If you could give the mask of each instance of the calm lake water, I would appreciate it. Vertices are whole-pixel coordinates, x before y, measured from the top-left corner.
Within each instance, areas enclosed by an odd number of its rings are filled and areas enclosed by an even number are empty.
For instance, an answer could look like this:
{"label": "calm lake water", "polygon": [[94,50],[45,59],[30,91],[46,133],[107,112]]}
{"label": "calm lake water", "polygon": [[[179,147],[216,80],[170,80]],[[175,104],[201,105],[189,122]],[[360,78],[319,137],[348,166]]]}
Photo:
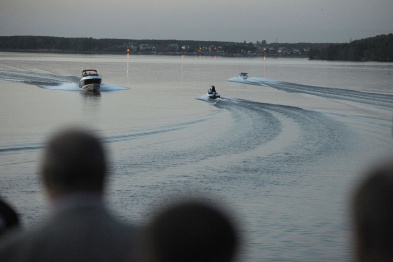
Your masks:
{"label": "calm lake water", "polygon": [[[393,63],[360,63],[309,61],[305,59],[289,59],[185,57],[107,55],[79,55],[0,53],[0,168],[0,195],[13,204],[20,214],[25,228],[40,225],[49,210],[37,176],[38,161],[46,138],[60,127],[77,124],[89,127],[103,137],[111,158],[111,178],[108,190],[108,205],[123,219],[141,224],[170,198],[200,195],[227,208],[237,222],[244,238],[239,261],[352,261],[351,226],[348,216],[348,200],[353,188],[362,176],[361,171],[375,161],[392,154]],[[104,86],[98,95],[89,95],[78,89],[78,83],[82,69],[95,68],[103,77]],[[207,90],[214,83],[222,98],[211,102],[206,96]],[[240,72],[248,72],[250,78],[246,82],[237,77]]]}

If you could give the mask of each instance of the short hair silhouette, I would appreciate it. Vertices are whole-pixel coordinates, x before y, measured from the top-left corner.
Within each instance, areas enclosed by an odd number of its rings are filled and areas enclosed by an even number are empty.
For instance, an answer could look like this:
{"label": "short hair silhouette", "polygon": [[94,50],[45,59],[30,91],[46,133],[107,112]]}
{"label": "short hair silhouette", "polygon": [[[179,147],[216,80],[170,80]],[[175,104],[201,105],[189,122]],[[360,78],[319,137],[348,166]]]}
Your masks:
{"label": "short hair silhouette", "polygon": [[49,191],[53,191],[57,194],[69,193],[82,191],[102,193],[104,187],[107,168],[107,160],[100,139],[90,132],[86,130],[78,128],[69,128],[58,133],[52,136],[48,142],[46,150],[44,152],[42,164],[41,168],[41,172],[45,185]]}
{"label": "short hair silhouette", "polygon": [[146,238],[147,240],[146,250],[147,254],[147,261],[158,262],[207,262],[211,261],[220,262],[224,262],[233,261],[236,251],[238,243],[238,233],[230,219],[218,208],[208,204],[196,201],[187,201],[172,205],[167,208],[162,210],[148,225]]}
{"label": "short hair silhouette", "polygon": [[106,206],[104,200],[104,187],[106,180],[107,161],[105,156],[104,147],[98,137],[91,132],[82,128],[66,128],[51,136],[43,153],[40,176],[44,182],[44,188],[51,203],[51,212],[46,221],[40,226],[31,230],[16,232],[0,242],[0,261],[72,261],[76,262],[95,261],[133,261],[138,232],[136,227],[128,223],[119,220]]}
{"label": "short hair silhouette", "polygon": [[382,165],[369,171],[367,176],[356,189],[352,199],[353,203],[352,212],[355,229],[354,235],[355,241],[356,254],[359,261],[393,261],[393,163]]}

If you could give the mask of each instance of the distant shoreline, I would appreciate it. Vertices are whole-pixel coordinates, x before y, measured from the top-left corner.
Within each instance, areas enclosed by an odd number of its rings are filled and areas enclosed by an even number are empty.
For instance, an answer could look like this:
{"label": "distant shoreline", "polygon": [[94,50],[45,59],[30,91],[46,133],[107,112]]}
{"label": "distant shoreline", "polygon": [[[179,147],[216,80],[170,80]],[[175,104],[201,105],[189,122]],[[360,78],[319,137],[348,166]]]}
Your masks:
{"label": "distant shoreline", "polygon": [[298,43],[294,44],[286,43],[272,43],[268,44],[265,40],[255,43],[244,43],[213,41],[173,40],[146,40],[112,39],[74,38],[39,36],[0,36],[0,51],[7,52],[17,52],[42,53],[100,55],[106,54],[117,55],[122,55],[126,54],[137,55],[193,56],[234,57],[274,57],[297,58],[308,58],[312,60],[345,61],[349,61],[364,62],[368,61],[387,62],[393,62],[393,34],[387,34],[340,44],[318,43]]}
{"label": "distant shoreline", "polygon": [[327,46],[328,44],[299,43],[295,44],[283,43],[272,43],[268,44],[265,40],[255,43],[247,42],[238,43],[234,42],[212,41],[174,40],[141,40],[119,39],[68,38],[62,37],[35,36],[0,36],[0,51],[9,52],[51,53],[74,54],[112,54],[159,55],[168,55],[172,56],[185,55],[235,57],[273,57],[282,56],[289,57],[293,56],[298,57],[307,57],[308,53],[311,48],[321,48]]}
{"label": "distant shoreline", "polygon": [[206,56],[215,57],[220,56],[218,57],[239,58],[259,58],[263,57],[270,58],[308,58],[308,55],[280,55],[276,54],[254,55],[231,55],[209,54],[202,54],[180,53],[137,53],[103,52],[99,52],[101,53],[86,51],[71,51],[53,50],[47,49],[49,50],[33,50],[19,49],[1,50],[0,48],[0,52],[9,53],[22,53],[45,54],[56,54],[89,55],[136,55],[136,56],[141,55],[150,56],[148,55],[165,56]]}

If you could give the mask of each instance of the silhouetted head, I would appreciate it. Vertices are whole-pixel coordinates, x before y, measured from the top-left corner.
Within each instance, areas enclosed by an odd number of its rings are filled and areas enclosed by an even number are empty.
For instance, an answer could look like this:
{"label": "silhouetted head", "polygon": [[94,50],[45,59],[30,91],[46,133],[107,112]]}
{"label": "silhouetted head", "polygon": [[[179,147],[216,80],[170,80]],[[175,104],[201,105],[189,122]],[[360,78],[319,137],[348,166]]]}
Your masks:
{"label": "silhouetted head", "polygon": [[63,194],[79,192],[91,192],[100,193],[104,190],[104,185],[107,169],[107,162],[104,150],[100,139],[87,130],[76,128],[71,129],[63,130],[57,133],[50,138],[44,151],[41,167],[41,174],[46,188],[51,196],[58,196]]}
{"label": "silhouetted head", "polygon": [[368,175],[360,185],[355,192],[353,200],[353,217],[355,228],[355,240],[356,250],[359,261],[393,261],[393,164],[387,164],[371,170]]}
{"label": "silhouetted head", "polygon": [[173,205],[161,211],[151,222],[148,226],[147,233],[147,240],[146,244],[147,260],[153,262],[228,262],[234,259],[238,243],[238,233],[229,218],[221,211],[217,208],[206,204],[195,201],[189,201]]}

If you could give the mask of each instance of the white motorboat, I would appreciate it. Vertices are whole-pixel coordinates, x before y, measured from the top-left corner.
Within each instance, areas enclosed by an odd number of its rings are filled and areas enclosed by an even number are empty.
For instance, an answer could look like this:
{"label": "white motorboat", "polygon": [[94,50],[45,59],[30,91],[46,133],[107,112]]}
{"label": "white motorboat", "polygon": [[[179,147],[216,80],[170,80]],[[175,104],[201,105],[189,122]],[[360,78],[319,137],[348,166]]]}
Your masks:
{"label": "white motorboat", "polygon": [[242,72],[241,74],[240,72],[240,77],[244,79],[245,81],[248,77],[248,73],[246,73]]}
{"label": "white motorboat", "polygon": [[212,86],[212,88],[208,90],[208,97],[212,99],[220,98],[220,94],[217,92],[216,91],[214,86]]}
{"label": "white motorboat", "polygon": [[99,75],[96,70],[92,69],[86,69],[82,71],[82,76],[79,83],[79,87],[87,91],[98,91],[100,88],[101,83],[102,79]]}

